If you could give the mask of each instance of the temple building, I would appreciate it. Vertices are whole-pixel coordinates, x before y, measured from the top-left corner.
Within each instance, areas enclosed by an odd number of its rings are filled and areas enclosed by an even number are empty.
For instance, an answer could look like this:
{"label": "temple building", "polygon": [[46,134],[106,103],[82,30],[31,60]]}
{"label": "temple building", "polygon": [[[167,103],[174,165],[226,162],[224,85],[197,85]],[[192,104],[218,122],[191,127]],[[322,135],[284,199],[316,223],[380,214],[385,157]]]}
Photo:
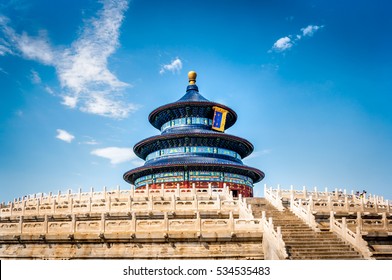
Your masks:
{"label": "temple building", "polygon": [[149,122],[156,128],[160,130],[162,134],[142,140],[133,147],[136,155],[145,161],[144,165],[125,173],[123,177],[129,183],[135,185],[137,189],[149,188],[153,189],[162,188],[166,189],[175,188],[195,188],[200,189],[229,187],[235,196],[253,197],[253,185],[264,178],[264,173],[258,169],[244,165],[242,160],[253,152],[253,145],[245,139],[225,133],[225,130],[234,125],[237,119],[237,115],[234,110],[224,105],[209,101],[200,94],[196,82],[196,72],[192,71],[188,74],[189,82],[185,95],[175,102],[164,105],[151,112],[149,116]]}
{"label": "temple building", "polygon": [[253,185],[264,178],[264,173],[258,169],[244,165],[242,160],[252,153],[253,147],[250,141],[224,132],[236,123],[237,114],[227,106],[207,100],[200,94],[196,85],[196,72],[188,73],[189,83],[185,95],[177,101],[157,108],[149,116],[149,122],[162,133],[143,140],[134,146],[135,154],[146,161],[144,165],[127,172],[122,177],[133,186],[125,189],[80,190],[45,194],[41,193],[16,198],[12,201],[0,203],[0,259],[161,259],[292,260],[330,259],[334,260],[385,259],[392,260],[392,203],[381,196],[334,190],[280,188],[264,187],[264,197],[253,197]]}

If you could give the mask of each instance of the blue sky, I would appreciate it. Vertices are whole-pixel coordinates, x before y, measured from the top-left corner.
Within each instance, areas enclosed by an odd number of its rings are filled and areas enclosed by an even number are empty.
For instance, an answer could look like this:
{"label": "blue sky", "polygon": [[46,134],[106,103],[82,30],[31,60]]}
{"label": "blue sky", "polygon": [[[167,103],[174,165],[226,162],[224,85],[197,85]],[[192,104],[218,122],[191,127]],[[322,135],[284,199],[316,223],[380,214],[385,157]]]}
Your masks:
{"label": "blue sky", "polygon": [[256,194],[261,195],[264,183],[286,187],[346,188],[350,190],[363,190],[392,199],[392,114],[391,110],[392,74],[391,36],[392,32],[391,5],[386,1],[144,1],[107,0],[97,1],[1,0],[0,5],[0,82],[1,88],[0,117],[0,200],[5,202],[27,194],[95,188],[130,188],[122,179],[123,173],[144,163],[132,153],[133,144],[158,132],[147,121],[148,114],[158,106],[178,100],[186,91],[188,70],[198,71],[197,83],[202,94],[210,100],[220,102],[234,109],[239,116],[237,123],[226,132],[248,139],[255,145],[255,152],[244,162],[266,172],[265,180],[255,186]]}

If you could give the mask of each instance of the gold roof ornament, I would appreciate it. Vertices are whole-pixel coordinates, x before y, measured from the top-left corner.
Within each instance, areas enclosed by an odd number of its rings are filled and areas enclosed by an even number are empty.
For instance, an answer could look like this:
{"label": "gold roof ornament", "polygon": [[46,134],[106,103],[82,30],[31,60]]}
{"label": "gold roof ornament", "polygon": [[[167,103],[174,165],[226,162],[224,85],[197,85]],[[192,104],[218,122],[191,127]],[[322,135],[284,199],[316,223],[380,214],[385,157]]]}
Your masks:
{"label": "gold roof ornament", "polygon": [[189,85],[195,85],[196,81],[197,73],[194,71],[189,71],[188,73]]}

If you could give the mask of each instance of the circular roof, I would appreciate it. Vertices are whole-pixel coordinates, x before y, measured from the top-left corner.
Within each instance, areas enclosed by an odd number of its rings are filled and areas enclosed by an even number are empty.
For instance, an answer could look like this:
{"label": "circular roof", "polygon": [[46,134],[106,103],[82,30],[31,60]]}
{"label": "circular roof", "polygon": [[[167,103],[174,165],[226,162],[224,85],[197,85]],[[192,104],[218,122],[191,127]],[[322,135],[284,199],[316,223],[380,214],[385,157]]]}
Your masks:
{"label": "circular roof", "polygon": [[149,137],[134,145],[134,151],[137,156],[143,159],[147,158],[147,155],[155,151],[168,148],[187,146],[207,146],[212,147],[225,148],[236,152],[240,155],[242,159],[246,157],[252,153],[254,148],[252,144],[247,140],[233,135],[206,130],[190,130],[189,132],[185,132],[165,134]]}
{"label": "circular roof", "polygon": [[148,166],[144,166],[131,170],[127,172],[123,175],[124,180],[129,183],[134,184],[136,179],[140,178],[140,177],[152,174],[164,172],[193,170],[198,171],[216,171],[234,173],[250,177],[253,181],[254,184],[262,180],[266,176],[263,172],[255,168],[243,165],[224,163],[219,164],[206,162],[204,163],[192,163],[178,162],[176,163],[164,164],[160,165]]}
{"label": "circular roof", "polygon": [[149,121],[155,128],[160,129],[163,124],[171,120],[179,118],[190,117],[204,117],[212,119],[214,111],[213,108],[215,106],[222,108],[228,112],[226,117],[225,130],[234,125],[237,119],[237,115],[234,110],[222,104],[212,102],[205,98],[200,94],[196,85],[188,85],[187,90],[185,95],[177,101],[172,103],[167,104],[159,107],[150,113],[149,117]]}

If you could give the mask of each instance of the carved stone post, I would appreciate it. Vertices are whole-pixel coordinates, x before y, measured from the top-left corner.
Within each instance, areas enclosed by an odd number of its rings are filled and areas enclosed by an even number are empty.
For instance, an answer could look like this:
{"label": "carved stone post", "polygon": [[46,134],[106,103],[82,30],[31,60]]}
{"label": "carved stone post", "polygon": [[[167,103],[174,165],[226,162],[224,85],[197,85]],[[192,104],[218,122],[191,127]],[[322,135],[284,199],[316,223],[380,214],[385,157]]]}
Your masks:
{"label": "carved stone post", "polygon": [[345,205],[345,209],[348,213],[350,206],[349,205],[348,198],[349,197],[345,196],[345,203],[344,201]]}
{"label": "carved stone post", "polygon": [[[105,199],[106,207],[106,211],[110,213],[111,212],[111,208],[112,198],[110,195],[107,199]],[[106,191],[105,193],[105,197],[106,197]]]}
{"label": "carved stone post", "polygon": [[56,207],[56,198],[53,199],[52,209],[52,213],[55,214],[56,210],[55,211]]}
{"label": "carved stone post", "polygon": [[76,216],[77,215],[73,214],[71,216],[72,221],[71,222],[71,232],[73,235],[76,231]]}
{"label": "carved stone post", "polygon": [[388,230],[388,224],[387,213],[385,212],[383,212],[382,215],[383,228],[384,230]]}
{"label": "carved stone post", "polygon": [[342,217],[342,229],[343,233],[342,231],[345,240],[347,240],[347,226],[346,217]]}
{"label": "carved stone post", "polygon": [[48,232],[48,217],[46,214],[44,217],[44,234],[47,234]]}
{"label": "carved stone post", "polygon": [[166,212],[164,212],[164,232],[167,233],[169,232],[169,228],[168,213]]}
{"label": "carved stone post", "polygon": [[19,233],[22,234],[23,232],[23,216],[20,216],[19,219]]}
{"label": "carved stone post", "polygon": [[330,231],[333,231],[334,225],[334,212],[332,211],[330,211]]}
{"label": "carved stone post", "polygon": [[132,212],[131,228],[131,231],[134,235],[136,232],[136,213],[134,212]]}
{"label": "carved stone post", "polygon": [[149,197],[147,202],[148,204],[148,210],[151,211],[153,210],[153,201],[152,197]]}
{"label": "carved stone post", "polygon": [[22,216],[26,215],[25,214],[26,202],[24,199],[22,202]]}
{"label": "carved stone post", "polygon": [[198,236],[201,236],[202,234],[202,227],[200,213],[198,210],[196,213],[196,222],[197,232]]}
{"label": "carved stone post", "polygon": [[100,229],[100,233],[105,233],[105,214],[103,211],[101,214],[101,222]]}
{"label": "carved stone post", "polygon": [[356,220],[357,225],[362,232],[363,226],[363,222],[361,212],[358,211],[357,214],[357,220],[356,218],[357,222]]}
{"label": "carved stone post", "polygon": [[328,210],[331,211],[333,210],[333,207],[331,197],[332,196],[328,195],[327,202],[328,206]]}
{"label": "carved stone post", "polygon": [[176,197],[174,193],[172,196],[172,204],[173,202],[172,208],[174,212],[176,209]]}
{"label": "carved stone post", "polygon": [[231,210],[229,213],[229,227],[231,231],[232,236],[235,232],[235,226],[233,213]]}

